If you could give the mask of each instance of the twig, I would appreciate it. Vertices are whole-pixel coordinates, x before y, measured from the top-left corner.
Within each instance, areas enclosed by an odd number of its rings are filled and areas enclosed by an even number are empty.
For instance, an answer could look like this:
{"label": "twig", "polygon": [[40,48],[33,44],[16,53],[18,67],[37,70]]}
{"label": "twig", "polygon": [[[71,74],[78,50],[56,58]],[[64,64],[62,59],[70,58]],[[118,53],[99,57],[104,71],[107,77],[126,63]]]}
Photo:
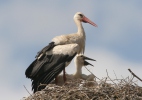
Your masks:
{"label": "twig", "polygon": [[33,97],[30,93],[25,86],[26,85],[23,85],[27,92]]}
{"label": "twig", "polygon": [[111,100],[107,94],[106,97],[110,100]]}
{"label": "twig", "polygon": [[[86,98],[90,99],[87,94],[83,92],[80,90],[81,94],[83,94],[87,97]],[[80,87],[79,86],[79,88],[80,88]]]}
{"label": "twig", "polygon": [[133,79],[134,79],[134,76],[132,76],[132,77],[129,81],[128,79],[129,83],[130,84],[131,84]]}
{"label": "twig", "polygon": [[117,80],[117,77],[114,70],[113,71],[116,78]]}
{"label": "twig", "polygon": [[44,86],[45,86],[46,88],[47,84],[41,84],[40,82],[40,84],[37,88],[38,91],[39,87]]}
{"label": "twig", "polygon": [[88,68],[85,67],[87,66],[84,66],[90,73],[98,79],[101,80],[93,74]]}
{"label": "twig", "polygon": [[117,86],[117,84],[110,78],[108,74],[107,70],[106,68],[106,72],[109,79]]}
{"label": "twig", "polygon": [[124,78],[121,74],[122,79],[123,77],[122,81],[126,84],[128,84],[127,80],[126,82],[126,77],[124,80]]}
{"label": "twig", "polygon": [[115,80],[114,78],[114,82],[116,80],[118,82],[120,82],[118,81],[122,79],[118,79],[116,74],[114,70],[113,69],[114,74],[116,78]]}
{"label": "twig", "polygon": [[58,97],[59,99],[60,100],[63,96],[64,95],[68,92],[69,92],[69,88],[68,90],[65,90],[67,91],[63,93]]}
{"label": "twig", "polygon": [[106,83],[107,79],[107,76],[104,82]]}
{"label": "twig", "polygon": [[141,79],[135,74],[130,70],[132,69],[128,69],[128,70],[131,74],[142,82],[142,79]]}

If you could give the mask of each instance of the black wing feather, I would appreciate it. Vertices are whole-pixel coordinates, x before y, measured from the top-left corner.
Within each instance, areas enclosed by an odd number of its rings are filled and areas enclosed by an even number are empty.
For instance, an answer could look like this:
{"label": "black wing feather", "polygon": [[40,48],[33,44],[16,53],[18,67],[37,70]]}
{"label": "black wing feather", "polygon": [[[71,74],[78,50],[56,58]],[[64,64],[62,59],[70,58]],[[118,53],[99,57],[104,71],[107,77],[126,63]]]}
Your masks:
{"label": "black wing feather", "polygon": [[[72,55],[74,56],[64,55],[53,55],[51,58],[53,61],[49,63],[47,63],[43,66],[41,68],[38,74],[38,77],[35,77],[37,78],[33,80],[32,84],[32,88],[34,92],[39,91],[44,88],[45,88],[45,86],[41,86],[39,89],[38,86],[41,84],[49,84],[57,75],[61,73],[61,71],[66,67],[65,63],[66,65],[66,62],[70,62],[74,57],[76,54]],[[38,90],[36,89],[38,88]]]}
{"label": "black wing feather", "polygon": [[40,68],[40,66],[43,66],[41,65],[49,61],[47,60],[49,59],[44,59],[46,55],[46,52],[50,50],[55,46],[54,42],[50,42],[52,43],[48,43],[50,44],[48,45],[42,49],[42,50],[37,53],[36,58],[30,65],[27,69],[26,68],[25,74],[27,78],[33,78],[36,73],[37,73]]}
{"label": "black wing feather", "polygon": [[[45,53],[47,52],[54,48],[55,46],[54,42],[50,42],[52,43],[49,43],[49,45],[45,47],[39,52],[38,53],[35,60],[34,60],[26,70],[25,75],[32,80],[32,90],[33,88],[34,92],[36,92],[39,85],[42,84],[48,84],[66,67],[66,62],[70,62],[74,57],[76,54],[75,52],[75,54],[71,56],[62,54],[58,54],[48,55]],[[44,88],[45,87],[41,87],[37,90],[40,90]]]}
{"label": "black wing feather", "polygon": [[35,64],[37,63],[37,60],[34,60],[27,69],[26,68],[25,74],[27,78],[31,78],[31,74]]}
{"label": "black wing feather", "polygon": [[45,88],[47,86],[40,86],[39,88],[37,87],[41,84],[49,84],[57,75],[61,73],[61,72],[65,67],[65,63],[63,63],[59,65],[58,64],[57,68],[52,71],[48,73],[46,73],[43,75],[40,76],[42,77],[38,77],[40,78],[36,81],[35,79],[32,84],[34,86],[32,88],[34,92],[39,91]]}
{"label": "black wing feather", "polygon": [[[44,56],[45,53],[55,47],[55,46],[54,42],[49,43],[48,45],[38,52],[35,58],[38,58],[42,53]],[[42,58],[42,57],[41,56],[41,58]]]}

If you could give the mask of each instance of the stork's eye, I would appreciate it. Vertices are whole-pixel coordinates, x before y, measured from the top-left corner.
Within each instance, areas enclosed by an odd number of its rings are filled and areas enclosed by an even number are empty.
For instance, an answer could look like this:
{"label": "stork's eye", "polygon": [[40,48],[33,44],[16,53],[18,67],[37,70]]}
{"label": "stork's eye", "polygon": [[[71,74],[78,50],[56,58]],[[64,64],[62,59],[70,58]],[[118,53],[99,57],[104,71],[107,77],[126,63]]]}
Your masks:
{"label": "stork's eye", "polygon": [[84,16],[81,14],[78,15],[82,18]]}
{"label": "stork's eye", "polygon": [[83,57],[83,55],[79,56],[82,57]]}

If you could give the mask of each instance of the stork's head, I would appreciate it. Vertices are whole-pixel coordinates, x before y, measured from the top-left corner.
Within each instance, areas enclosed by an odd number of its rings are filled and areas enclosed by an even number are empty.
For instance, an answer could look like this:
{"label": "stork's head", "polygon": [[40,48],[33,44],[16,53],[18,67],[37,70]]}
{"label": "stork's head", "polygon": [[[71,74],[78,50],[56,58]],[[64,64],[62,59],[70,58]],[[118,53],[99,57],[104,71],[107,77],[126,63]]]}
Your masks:
{"label": "stork's head", "polygon": [[85,56],[81,54],[78,55],[77,54],[75,59],[76,63],[82,66],[85,66],[89,65],[94,66],[85,60],[88,60],[97,61],[93,59]]}
{"label": "stork's head", "polygon": [[97,25],[89,19],[82,13],[81,12],[77,12],[74,16],[74,20],[78,20],[85,23],[88,23],[96,27],[97,27]]}

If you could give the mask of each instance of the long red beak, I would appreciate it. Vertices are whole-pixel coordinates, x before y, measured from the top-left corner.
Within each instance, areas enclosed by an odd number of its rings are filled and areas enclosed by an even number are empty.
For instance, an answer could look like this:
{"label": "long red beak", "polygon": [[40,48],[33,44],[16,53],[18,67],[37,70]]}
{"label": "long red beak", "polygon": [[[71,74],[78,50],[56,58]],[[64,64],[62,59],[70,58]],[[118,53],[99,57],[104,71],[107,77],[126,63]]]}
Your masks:
{"label": "long red beak", "polygon": [[86,17],[84,16],[82,20],[83,22],[88,23],[96,27],[98,27],[97,24],[96,24]]}

